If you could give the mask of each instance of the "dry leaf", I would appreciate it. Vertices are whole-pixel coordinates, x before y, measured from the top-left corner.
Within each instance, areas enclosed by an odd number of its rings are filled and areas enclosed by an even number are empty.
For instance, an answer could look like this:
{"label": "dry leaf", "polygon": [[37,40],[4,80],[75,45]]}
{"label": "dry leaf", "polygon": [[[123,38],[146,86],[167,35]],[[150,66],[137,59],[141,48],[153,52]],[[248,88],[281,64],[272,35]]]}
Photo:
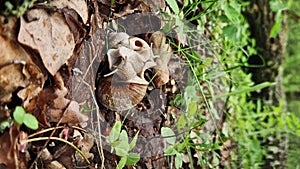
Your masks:
{"label": "dry leaf", "polygon": [[16,125],[15,125],[10,128],[9,132],[5,132],[4,134],[0,136],[0,149],[1,153],[0,154],[0,164],[4,164],[6,167],[7,168],[18,168],[19,161],[18,160],[17,139],[18,141],[18,132],[16,128]]}
{"label": "dry leaf", "polygon": [[20,98],[26,102],[27,101],[37,95],[40,91],[45,81],[44,76],[39,68],[32,62],[31,58],[27,52],[15,41],[8,38],[0,35],[0,51],[4,51],[0,53],[0,102],[5,103],[10,101],[13,92],[14,92],[21,87],[24,94]]}
{"label": "dry leaf", "polygon": [[[78,139],[77,147],[80,148],[83,153],[88,159],[92,159],[94,158],[94,154],[90,153],[91,149],[94,145],[94,140],[92,136],[88,134],[85,134],[83,138],[79,140]],[[81,164],[85,164],[86,161],[85,160],[82,156],[83,155],[80,155],[76,150],[75,154],[75,158],[77,162],[77,163]]]}
{"label": "dry leaf", "polygon": [[66,98],[68,91],[64,84],[63,80],[59,73],[54,76],[55,87],[50,87],[46,88],[40,92],[38,96],[31,100],[30,104],[25,111],[30,112],[36,116],[41,123],[45,125],[50,126],[50,122],[72,123],[75,124],[83,122],[88,120],[87,116],[80,113],[79,109],[79,105],[76,101],[72,101]]}
{"label": "dry leaf", "polygon": [[[49,118],[49,122],[53,122],[70,123],[77,124],[88,120],[88,117],[80,112],[79,109],[79,105],[77,102],[68,100],[68,106],[65,110],[64,112],[60,109],[58,109],[55,107],[47,113],[47,114]],[[56,98],[59,99],[61,98]]]}
{"label": "dry leaf", "polygon": [[50,4],[52,4],[59,8],[63,8],[74,9],[81,17],[84,23],[86,23],[88,19],[88,10],[87,5],[85,0],[55,0],[50,2]]}
{"label": "dry leaf", "polygon": [[57,161],[51,161],[50,163],[46,165],[47,169],[66,169],[62,164]]}
{"label": "dry leaf", "polygon": [[56,12],[49,14],[45,10],[39,9],[33,9],[27,12],[28,23],[22,16],[21,20],[21,24],[18,39],[19,42],[30,47],[35,50],[37,50],[41,57],[43,63],[47,70],[53,75],[58,71],[63,64],[72,56],[75,45],[74,39],[72,34],[64,18],[60,13]]}

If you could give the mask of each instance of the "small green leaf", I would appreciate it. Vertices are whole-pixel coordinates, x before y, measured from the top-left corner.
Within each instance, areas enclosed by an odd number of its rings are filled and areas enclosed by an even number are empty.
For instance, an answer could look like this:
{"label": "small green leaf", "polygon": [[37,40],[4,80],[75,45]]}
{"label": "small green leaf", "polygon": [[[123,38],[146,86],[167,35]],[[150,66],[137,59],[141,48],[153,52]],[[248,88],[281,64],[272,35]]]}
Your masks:
{"label": "small green leaf", "polygon": [[176,141],[175,133],[172,131],[173,130],[167,127],[162,127],[161,130],[161,135],[166,138],[163,138],[167,141],[166,142],[172,145],[174,145]]}
{"label": "small green leaf", "polygon": [[140,159],[140,155],[136,153],[129,153],[127,157],[126,165],[128,166],[132,166],[136,164]]}
{"label": "small green leaf", "polygon": [[112,129],[111,130],[110,134],[109,135],[109,139],[110,143],[112,143],[116,141],[119,137],[121,129],[121,127],[122,123],[119,121],[117,121],[114,125]]}
{"label": "small green leaf", "polygon": [[116,155],[123,157],[123,156],[127,156],[127,154],[128,156],[129,146],[128,142],[123,141],[115,147]]}
{"label": "small green leaf", "polygon": [[124,130],[122,130],[120,134],[119,139],[120,141],[125,142],[128,144],[128,136],[126,131]]}
{"label": "small green leaf", "polygon": [[24,121],[23,121],[25,125],[29,128],[34,130],[38,129],[38,122],[36,118],[36,117],[31,114],[26,113],[24,116]]}
{"label": "small green leaf", "polygon": [[0,123],[0,133],[4,132],[5,129],[11,127],[13,124],[13,120],[10,118],[9,118],[1,122]]}
{"label": "small green leaf", "polygon": [[178,120],[177,124],[178,128],[182,128],[185,127],[185,126],[187,123],[186,119],[185,114],[181,114]]}
{"label": "small green leaf", "polygon": [[168,4],[175,14],[179,14],[179,8],[177,4],[176,0],[166,0],[167,4]]}
{"label": "small green leaf", "polygon": [[16,106],[16,107],[13,113],[14,120],[19,124],[21,124],[19,125],[23,124],[24,120],[24,116],[26,113],[23,107],[19,106]]}
{"label": "small green leaf", "polygon": [[116,142],[115,140],[112,144],[111,142],[111,147],[114,148],[118,146],[122,141],[118,140]]}
{"label": "small green leaf", "polygon": [[174,155],[178,153],[174,148],[175,147],[171,146],[166,149],[164,154],[167,155]]}
{"label": "small green leaf", "polygon": [[10,11],[12,11],[14,6],[13,5],[13,4],[8,1],[6,1],[5,4],[6,8]]}
{"label": "small green leaf", "polygon": [[117,169],[123,169],[125,166],[127,160],[127,156],[125,156],[121,157],[121,158],[117,165]]}
{"label": "small green leaf", "polygon": [[225,26],[222,30],[222,35],[228,38],[229,40],[234,41],[236,38],[236,34],[238,30],[236,26],[232,25],[227,25],[229,26]]}
{"label": "small green leaf", "polygon": [[188,112],[189,116],[193,116],[197,111],[197,103],[195,102],[193,102],[189,104],[188,107]]}
{"label": "small green leaf", "polygon": [[241,14],[239,10],[239,6],[235,7],[232,6],[232,4],[226,3],[224,7],[224,10],[225,14],[228,18],[230,20],[233,22],[236,22],[240,19],[238,18]]}
{"label": "small green leaf", "polygon": [[182,167],[182,161],[183,163],[182,154],[181,153],[177,153],[175,157],[175,168],[178,169]]}
{"label": "small green leaf", "polygon": [[211,66],[212,62],[213,62],[213,58],[209,57],[208,57],[203,60],[203,64],[207,67]]}
{"label": "small green leaf", "polygon": [[139,132],[139,130],[134,137],[129,145],[129,150],[132,150],[136,144]]}
{"label": "small green leaf", "polygon": [[269,2],[271,8],[273,12],[277,12],[286,8],[285,4],[281,1],[275,0]]}
{"label": "small green leaf", "polygon": [[274,38],[281,32],[282,26],[282,22],[283,18],[281,12],[282,11],[278,11],[276,14],[275,22],[272,28],[271,27],[270,35],[268,35],[272,38]]}

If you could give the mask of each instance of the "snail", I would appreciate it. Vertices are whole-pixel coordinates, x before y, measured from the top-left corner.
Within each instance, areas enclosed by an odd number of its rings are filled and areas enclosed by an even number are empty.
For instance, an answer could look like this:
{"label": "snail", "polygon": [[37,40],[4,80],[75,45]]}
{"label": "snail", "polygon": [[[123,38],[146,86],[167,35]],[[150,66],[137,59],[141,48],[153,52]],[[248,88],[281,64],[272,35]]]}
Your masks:
{"label": "snail", "polygon": [[152,34],[149,40],[152,45],[152,49],[154,54],[159,56],[156,60],[156,64],[157,64],[153,69],[154,73],[156,73],[156,77],[154,81],[155,85],[159,88],[163,85],[167,83],[169,80],[169,74],[168,64],[170,59],[172,55],[172,50],[170,45],[166,43],[166,36],[163,32],[159,31],[157,31]]}
{"label": "snail", "polygon": [[149,45],[143,40],[139,38],[130,36],[125,33],[111,33],[109,36],[109,43],[108,45],[109,49],[107,52],[108,67],[110,72],[101,77],[98,82],[97,87],[96,95],[98,100],[102,105],[111,110],[116,111],[122,111],[127,110],[132,108],[140,102],[146,94],[146,92],[149,82],[144,78],[144,74],[145,70],[157,66],[154,60],[157,56],[154,55]]}

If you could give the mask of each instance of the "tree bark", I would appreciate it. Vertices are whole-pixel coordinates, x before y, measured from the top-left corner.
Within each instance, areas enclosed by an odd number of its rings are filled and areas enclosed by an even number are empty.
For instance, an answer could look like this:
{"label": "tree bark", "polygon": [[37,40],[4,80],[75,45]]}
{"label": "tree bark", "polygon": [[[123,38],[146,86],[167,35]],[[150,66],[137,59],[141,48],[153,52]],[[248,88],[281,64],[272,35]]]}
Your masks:
{"label": "tree bark", "polygon": [[[256,45],[257,55],[250,56],[248,63],[252,65],[262,65],[257,68],[248,68],[245,70],[249,73],[252,73],[252,80],[257,84],[267,81],[272,82],[277,82],[276,86],[265,88],[259,92],[252,92],[251,95],[250,100],[261,100],[265,105],[268,104],[272,106],[279,106],[279,101],[285,98],[282,86],[281,79],[281,65],[283,61],[287,39],[287,27],[286,18],[283,19],[281,32],[274,38],[271,38],[270,35],[271,30],[275,22],[276,13],[272,11],[269,0],[250,0],[250,5],[244,13],[244,15],[247,20],[249,24],[249,29],[251,33],[252,38],[256,39]],[[281,150],[278,152],[273,152],[268,150],[268,155],[272,155],[272,158],[266,157],[264,158],[265,162],[264,166],[261,168],[286,168],[287,152],[287,140],[285,135],[281,133],[277,133],[270,136],[270,140],[268,139],[261,144],[268,147],[275,146]],[[280,138],[278,138],[278,134],[280,134]]]}

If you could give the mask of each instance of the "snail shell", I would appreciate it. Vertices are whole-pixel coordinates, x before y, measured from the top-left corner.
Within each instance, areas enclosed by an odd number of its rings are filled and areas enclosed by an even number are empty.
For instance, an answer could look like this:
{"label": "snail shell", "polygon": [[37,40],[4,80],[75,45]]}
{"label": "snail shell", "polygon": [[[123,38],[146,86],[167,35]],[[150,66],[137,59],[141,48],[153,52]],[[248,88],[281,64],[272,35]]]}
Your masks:
{"label": "snail shell", "polygon": [[108,64],[110,72],[99,79],[97,86],[97,90],[96,94],[98,100],[102,105],[111,110],[118,111],[122,111],[127,110],[132,108],[141,101],[146,94],[146,92],[149,82],[144,78],[144,74],[145,70],[156,66],[154,59],[155,57],[150,47],[145,41],[141,39],[136,37],[132,37],[124,33],[111,33],[109,40],[109,45],[110,49],[108,50],[107,55]]}
{"label": "snail shell", "polygon": [[98,101],[104,106],[109,109],[115,111],[122,111],[130,109],[136,105],[142,100],[146,93],[147,87],[148,85],[144,84],[130,83],[125,83],[121,82],[114,76],[111,76],[100,79],[97,92]]}

